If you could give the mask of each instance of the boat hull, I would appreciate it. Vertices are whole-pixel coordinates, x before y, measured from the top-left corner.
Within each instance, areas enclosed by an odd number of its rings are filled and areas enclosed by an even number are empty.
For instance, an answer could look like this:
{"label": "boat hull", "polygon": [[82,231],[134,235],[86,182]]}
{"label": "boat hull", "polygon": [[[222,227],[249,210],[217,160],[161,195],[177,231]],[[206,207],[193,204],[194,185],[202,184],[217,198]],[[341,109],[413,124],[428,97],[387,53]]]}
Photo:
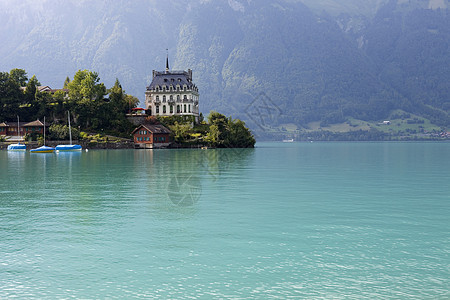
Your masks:
{"label": "boat hull", "polygon": [[82,147],[79,145],[57,145],[55,148],[56,151],[64,152],[73,151],[82,151]]}
{"label": "boat hull", "polygon": [[41,146],[41,147],[34,149],[30,150],[31,153],[53,153],[55,150],[56,149],[51,147],[45,146]]}
{"label": "boat hull", "polygon": [[26,145],[22,144],[11,144],[10,146],[9,144],[7,150],[10,151],[26,151]]}

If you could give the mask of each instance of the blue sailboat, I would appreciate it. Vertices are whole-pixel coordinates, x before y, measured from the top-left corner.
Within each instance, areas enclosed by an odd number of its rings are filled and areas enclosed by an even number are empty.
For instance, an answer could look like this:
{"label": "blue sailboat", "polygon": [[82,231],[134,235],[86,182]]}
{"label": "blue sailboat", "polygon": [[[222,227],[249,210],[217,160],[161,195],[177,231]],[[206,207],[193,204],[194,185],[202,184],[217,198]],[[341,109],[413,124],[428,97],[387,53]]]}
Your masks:
{"label": "blue sailboat", "polygon": [[68,110],[68,122],[69,130],[70,144],[68,145],[57,145],[55,148],[55,150],[59,152],[62,151],[81,151],[82,149],[81,145],[76,145],[78,144],[73,145],[72,142],[71,128],[70,119],[70,113]]}
{"label": "blue sailboat", "polygon": [[[10,151],[26,151],[26,145],[19,142],[16,144],[12,144],[8,145],[7,150]],[[18,136],[20,136],[20,129],[19,120],[19,116],[17,116],[17,120]]]}
{"label": "blue sailboat", "polygon": [[44,119],[44,145],[35,149],[30,150],[31,153],[53,153],[55,150],[55,148],[51,147],[45,145],[45,116]]}

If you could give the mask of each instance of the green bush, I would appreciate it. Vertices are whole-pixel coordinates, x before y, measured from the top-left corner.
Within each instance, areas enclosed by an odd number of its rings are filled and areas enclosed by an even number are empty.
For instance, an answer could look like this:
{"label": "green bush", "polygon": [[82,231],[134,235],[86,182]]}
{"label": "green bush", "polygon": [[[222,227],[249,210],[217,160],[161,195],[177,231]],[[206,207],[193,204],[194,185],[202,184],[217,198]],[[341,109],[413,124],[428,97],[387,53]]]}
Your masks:
{"label": "green bush", "polygon": [[[70,137],[69,132],[69,127],[65,125],[53,124],[49,127],[49,140],[69,140]],[[74,140],[78,140],[80,136],[80,134],[79,130],[75,128],[71,128],[72,138]]]}

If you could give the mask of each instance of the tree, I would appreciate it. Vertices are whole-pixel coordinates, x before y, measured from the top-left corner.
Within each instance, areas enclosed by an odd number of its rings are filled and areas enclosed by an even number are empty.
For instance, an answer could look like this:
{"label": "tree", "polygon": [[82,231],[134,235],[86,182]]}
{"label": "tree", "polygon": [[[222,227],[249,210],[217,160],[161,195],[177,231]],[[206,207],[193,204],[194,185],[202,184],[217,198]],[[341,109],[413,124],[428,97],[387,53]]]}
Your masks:
{"label": "tree", "polygon": [[219,132],[218,126],[213,124],[214,125],[210,125],[209,130],[205,138],[205,141],[210,144],[210,145],[215,147],[216,146],[218,145],[220,130]]}
{"label": "tree", "polygon": [[218,135],[217,133],[216,145],[213,146],[224,146],[225,141],[228,140],[229,131],[228,124],[228,118],[224,115],[214,111],[211,111],[209,115],[208,116],[208,122],[211,126],[214,125],[217,127]]}
{"label": "tree", "polygon": [[11,80],[13,80],[21,87],[25,87],[27,83],[28,79],[26,71],[22,69],[15,68],[10,71],[10,76]]}
{"label": "tree", "polygon": [[206,140],[210,145],[218,147],[240,147],[244,148],[249,147],[253,147],[256,141],[248,128],[246,127],[244,122],[238,119],[234,120],[230,117],[229,119],[224,115],[217,112],[212,111],[208,117],[209,125],[210,123],[209,131],[206,136]]}
{"label": "tree", "polygon": [[67,89],[70,82],[70,78],[67,76],[64,82],[63,87],[65,89]]}
{"label": "tree", "polygon": [[24,92],[25,96],[25,102],[29,104],[32,104],[33,101],[35,101],[35,96],[37,89],[38,86],[40,86],[40,82],[37,79],[35,75],[33,75],[30,79],[26,85],[26,88]]}
{"label": "tree", "polygon": [[132,108],[136,108],[140,102],[138,98],[134,96],[126,94],[125,97],[125,101],[127,104],[127,112],[131,111]]}
{"label": "tree", "polygon": [[253,147],[256,143],[255,139],[248,128],[246,127],[244,122],[238,119],[234,120],[230,118],[228,127],[231,133],[228,135],[228,140],[224,142],[227,147],[239,147],[244,148],[249,147]]}
{"label": "tree", "polygon": [[97,73],[86,70],[79,70],[75,75],[73,80],[68,83],[67,87],[69,90],[69,97],[71,104],[74,108],[74,112],[78,117],[79,124],[85,127],[91,127],[97,129],[102,126],[99,117],[100,109],[104,101],[104,97],[106,96],[106,89],[103,83],[99,83],[100,79]]}
{"label": "tree", "polygon": [[0,120],[15,120],[19,110],[20,105],[23,103],[23,94],[20,90],[20,87],[16,80],[11,78],[10,74],[4,72],[0,72]]}
{"label": "tree", "polygon": [[[49,127],[49,139],[52,140],[69,140],[70,137],[69,128],[67,125],[63,125],[53,124]],[[71,132],[72,138],[76,140],[79,139],[80,133],[77,128],[71,128]]]}
{"label": "tree", "polygon": [[190,124],[184,124],[176,122],[175,123],[174,125],[170,125],[169,127],[172,132],[174,140],[178,143],[182,143],[186,141],[186,140],[189,136],[189,132],[191,131],[191,127]]}
{"label": "tree", "polygon": [[51,94],[47,92],[42,92],[36,91],[35,98],[35,100],[32,105],[32,111],[34,112],[37,119],[42,119],[50,114],[51,106],[53,99]]}

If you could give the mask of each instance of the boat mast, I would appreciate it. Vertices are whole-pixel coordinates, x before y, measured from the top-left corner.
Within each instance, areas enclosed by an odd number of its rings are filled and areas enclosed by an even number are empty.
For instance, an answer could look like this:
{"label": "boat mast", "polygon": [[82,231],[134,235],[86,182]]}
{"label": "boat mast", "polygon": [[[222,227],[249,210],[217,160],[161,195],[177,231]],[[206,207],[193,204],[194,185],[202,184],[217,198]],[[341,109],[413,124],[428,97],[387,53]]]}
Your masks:
{"label": "boat mast", "polygon": [[44,128],[43,129],[44,133],[43,137],[44,136],[43,146],[45,146],[45,130],[46,132],[45,127],[45,115],[44,117]]}
{"label": "boat mast", "polygon": [[70,141],[70,145],[72,145],[72,139],[71,130],[70,117],[70,113],[68,110],[68,119],[69,133]]}
{"label": "boat mast", "polygon": [[[17,123],[18,133],[17,132],[18,138],[20,138],[20,128],[19,121],[19,117],[17,114],[17,121],[18,119]],[[19,139],[18,144],[20,144],[20,139]]]}

